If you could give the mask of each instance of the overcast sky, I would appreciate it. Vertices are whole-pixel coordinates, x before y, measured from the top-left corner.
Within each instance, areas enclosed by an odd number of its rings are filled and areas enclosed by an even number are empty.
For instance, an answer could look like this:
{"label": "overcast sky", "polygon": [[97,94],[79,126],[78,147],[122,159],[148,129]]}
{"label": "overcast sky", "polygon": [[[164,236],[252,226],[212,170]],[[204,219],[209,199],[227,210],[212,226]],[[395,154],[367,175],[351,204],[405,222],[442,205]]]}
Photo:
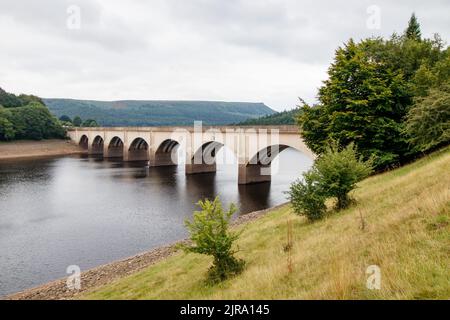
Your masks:
{"label": "overcast sky", "polygon": [[388,36],[395,31],[402,33],[413,10],[418,17],[424,35],[428,37],[437,32],[448,42],[450,34],[450,0],[371,1],[351,0],[340,1],[258,0],[78,0],[0,0],[0,86],[9,92],[34,94],[44,97],[56,97],[107,100],[132,99],[204,100],[263,102],[277,110],[290,109],[297,104],[297,96],[313,103],[322,80],[326,79],[326,71],[336,48],[351,37],[357,39],[374,35]]}

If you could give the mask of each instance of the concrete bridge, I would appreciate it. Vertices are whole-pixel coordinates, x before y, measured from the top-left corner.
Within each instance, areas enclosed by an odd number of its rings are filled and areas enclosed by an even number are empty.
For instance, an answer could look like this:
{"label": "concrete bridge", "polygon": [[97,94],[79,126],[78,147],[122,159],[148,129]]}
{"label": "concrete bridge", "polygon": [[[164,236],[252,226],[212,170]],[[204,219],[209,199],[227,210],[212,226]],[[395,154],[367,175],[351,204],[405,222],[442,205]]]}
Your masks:
{"label": "concrete bridge", "polygon": [[[167,166],[178,165],[180,151],[185,160],[186,174],[192,174],[216,171],[217,162],[221,160],[228,164],[237,162],[239,171],[238,178],[238,184],[246,184],[271,181],[271,162],[279,153],[288,148],[294,148],[313,158],[314,154],[308,149],[300,135],[296,126],[268,126],[246,127],[224,126],[220,127],[204,126],[198,123],[191,127],[116,127],[94,128],[76,128],[68,131],[68,136],[83,148],[91,155],[101,155],[105,158],[119,158],[125,161],[148,161],[150,166]],[[224,146],[231,150],[235,156],[233,159],[216,159],[217,151]]]}

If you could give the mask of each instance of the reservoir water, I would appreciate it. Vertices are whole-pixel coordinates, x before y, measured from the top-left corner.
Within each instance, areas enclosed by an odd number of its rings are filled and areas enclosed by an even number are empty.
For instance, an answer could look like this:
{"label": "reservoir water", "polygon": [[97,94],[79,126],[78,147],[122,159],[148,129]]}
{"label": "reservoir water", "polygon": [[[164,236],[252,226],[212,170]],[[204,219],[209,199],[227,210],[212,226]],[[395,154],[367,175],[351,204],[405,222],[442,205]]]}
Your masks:
{"label": "reservoir water", "polygon": [[238,215],[274,206],[286,201],[285,192],[293,180],[300,176],[302,172],[310,167],[312,160],[298,151],[287,149],[280,154],[273,165],[277,169],[271,183],[237,186],[237,165],[218,165],[216,173],[185,176],[184,166],[151,168],[142,163],[128,164],[81,156],[34,160],[0,162],[0,296],[12,293],[67,276],[66,270],[69,265],[77,265],[83,270],[124,258],[185,238],[187,234],[183,222],[192,215],[196,202],[203,198],[213,198],[218,194],[225,206],[233,201],[239,208]]}

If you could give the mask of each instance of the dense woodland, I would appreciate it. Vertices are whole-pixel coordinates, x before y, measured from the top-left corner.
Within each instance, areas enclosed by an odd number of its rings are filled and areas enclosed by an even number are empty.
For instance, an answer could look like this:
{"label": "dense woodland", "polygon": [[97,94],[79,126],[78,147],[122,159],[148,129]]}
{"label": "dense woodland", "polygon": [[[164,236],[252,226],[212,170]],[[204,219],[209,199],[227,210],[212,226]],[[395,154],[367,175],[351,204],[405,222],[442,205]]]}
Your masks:
{"label": "dense woodland", "polygon": [[6,92],[0,88],[0,140],[3,141],[18,139],[28,139],[37,140],[53,138],[64,138],[65,131],[60,122],[53,116],[40,98],[32,95],[21,95],[17,96]]}
{"label": "dense woodland", "polygon": [[421,35],[420,25],[413,14],[404,33],[400,35],[394,33],[389,39],[371,38],[356,42],[351,39],[343,46],[336,50],[334,60],[328,71],[328,78],[319,90],[318,97],[319,104],[314,105],[302,104],[298,122],[307,145],[318,154],[322,154],[330,143],[337,143],[342,146],[354,143],[359,153],[366,159],[372,158],[376,169],[380,170],[401,164],[412,159],[422,153],[450,143],[450,49],[436,33],[432,39],[424,39]]}

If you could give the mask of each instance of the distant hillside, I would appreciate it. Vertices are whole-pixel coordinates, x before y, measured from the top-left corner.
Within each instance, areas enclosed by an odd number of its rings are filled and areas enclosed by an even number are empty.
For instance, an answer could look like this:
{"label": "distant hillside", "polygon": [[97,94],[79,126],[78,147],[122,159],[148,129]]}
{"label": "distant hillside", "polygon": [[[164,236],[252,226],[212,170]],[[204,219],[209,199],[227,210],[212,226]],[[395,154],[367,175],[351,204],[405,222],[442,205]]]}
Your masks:
{"label": "distant hillside", "polygon": [[267,115],[257,118],[248,119],[237,124],[239,125],[292,125],[296,123],[295,119],[300,111],[298,108],[292,110],[280,112],[269,115]]}
{"label": "distant hillside", "polygon": [[252,118],[256,118],[276,112],[262,103],[224,102],[200,101],[142,101],[134,100],[109,102],[105,101],[82,100],[66,99],[42,99],[50,111],[58,117],[65,115],[72,117],[79,116],[83,119],[94,119],[102,126],[148,126],[171,125],[192,125],[194,120],[202,120],[204,124],[215,125],[221,125],[240,122]]}

